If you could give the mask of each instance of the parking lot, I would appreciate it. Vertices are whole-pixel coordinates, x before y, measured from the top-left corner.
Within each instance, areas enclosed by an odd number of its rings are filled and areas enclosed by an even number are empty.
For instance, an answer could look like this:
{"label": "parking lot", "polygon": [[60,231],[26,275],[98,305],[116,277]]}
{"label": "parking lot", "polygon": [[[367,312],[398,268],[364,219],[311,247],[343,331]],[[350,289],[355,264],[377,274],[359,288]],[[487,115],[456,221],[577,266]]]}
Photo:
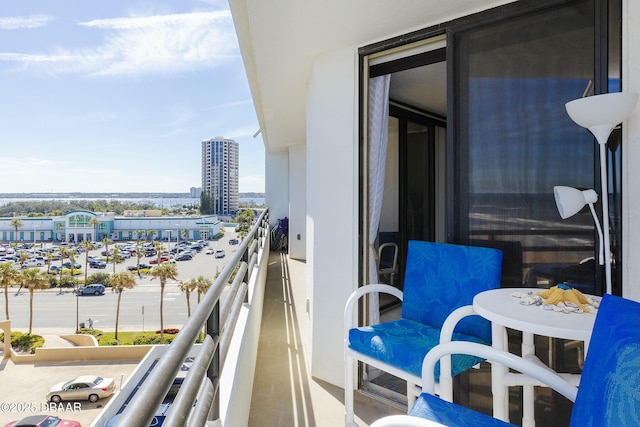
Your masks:
{"label": "parking lot", "polygon": [[57,362],[45,364],[15,364],[6,358],[0,362],[0,377],[2,385],[0,389],[0,427],[12,421],[29,415],[42,414],[56,415],[61,418],[74,420],[80,422],[82,426],[88,426],[111,398],[102,399],[93,404],[87,401],[79,402],[63,402],[57,405],[51,405],[45,401],[44,397],[51,386],[57,383],[70,380],[80,375],[93,374],[113,378],[118,388],[124,382],[137,366],[138,361],[124,362]]}
{"label": "parking lot", "polygon": [[[95,403],[85,402],[69,402],[57,407],[49,407],[44,397],[52,385],[85,374],[92,374],[114,378],[118,387],[125,381],[137,365],[137,361],[125,362],[62,362],[17,365],[5,358],[0,363],[0,426],[29,414],[46,413],[77,421],[87,427],[108,401],[104,398]],[[186,307],[184,296],[178,296],[177,285],[180,281],[201,275],[212,278],[222,270],[238,246],[229,244],[229,240],[236,237],[233,229],[227,229],[224,237],[216,241],[210,241],[208,246],[214,253],[206,254],[206,247],[191,260],[175,262],[178,269],[178,280],[167,283],[167,293],[175,292],[165,297],[165,301],[174,299],[175,303],[165,305],[165,311],[172,306]],[[148,302],[146,329],[157,328],[156,320],[152,316],[156,310],[151,308],[151,300],[158,297],[159,281],[147,276],[137,276],[137,287],[129,292]],[[62,332],[62,328],[54,326],[60,315],[48,320],[41,318],[47,313],[51,313],[46,305],[49,300],[35,294],[37,308],[34,312],[34,333],[42,335],[60,333],[69,333],[69,328]],[[117,296],[107,289],[107,296],[82,296],[81,301],[88,311],[93,303],[105,307],[105,317],[95,316],[96,326],[108,331],[116,312],[110,300]],[[129,324],[120,323],[121,330],[138,330],[145,329],[144,321],[140,325],[139,307],[135,308],[136,315]],[[133,257],[115,265],[115,271],[126,271],[129,266],[136,265],[137,259]],[[89,268],[88,275],[98,272],[113,273],[114,265],[110,262],[105,269]],[[85,254],[79,254],[75,260],[82,265],[82,275],[76,276],[84,279]],[[121,309],[121,322],[125,321],[126,304],[132,299],[133,295],[125,295],[126,301]],[[12,325],[14,316],[19,316],[16,300],[11,300]],[[215,250],[225,250],[225,256],[220,258],[215,257]],[[99,256],[104,247],[89,252],[90,255]],[[19,325],[17,318],[14,329],[23,330],[25,325]],[[69,326],[74,327],[75,311],[69,321]],[[151,257],[144,257],[139,262],[148,264]],[[28,298],[28,292],[23,295],[15,298]],[[53,289],[45,292],[55,294],[57,290]],[[61,261],[53,261],[53,265],[60,265]],[[61,295],[64,302],[69,295]],[[85,314],[81,314],[81,321],[86,318]],[[46,271],[46,267],[38,267]]]}

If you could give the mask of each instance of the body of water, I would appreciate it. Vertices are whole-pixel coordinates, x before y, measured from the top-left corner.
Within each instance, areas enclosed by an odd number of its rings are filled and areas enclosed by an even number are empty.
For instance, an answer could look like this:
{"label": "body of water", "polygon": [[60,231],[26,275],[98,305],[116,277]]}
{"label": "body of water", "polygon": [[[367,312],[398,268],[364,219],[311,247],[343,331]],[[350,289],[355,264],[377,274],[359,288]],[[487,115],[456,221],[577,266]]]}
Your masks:
{"label": "body of water", "polygon": [[[152,204],[160,208],[171,208],[175,206],[192,205],[200,205],[200,198],[160,198],[156,197],[142,198],[101,197],[75,197],[71,198],[0,198],[0,207],[13,202],[54,201],[52,200],[70,202],[80,200],[103,200],[108,202],[115,201],[125,203],[135,203],[140,204],[145,203]],[[265,202],[265,198],[239,198],[239,203],[248,203],[252,201],[258,206],[262,206]]]}

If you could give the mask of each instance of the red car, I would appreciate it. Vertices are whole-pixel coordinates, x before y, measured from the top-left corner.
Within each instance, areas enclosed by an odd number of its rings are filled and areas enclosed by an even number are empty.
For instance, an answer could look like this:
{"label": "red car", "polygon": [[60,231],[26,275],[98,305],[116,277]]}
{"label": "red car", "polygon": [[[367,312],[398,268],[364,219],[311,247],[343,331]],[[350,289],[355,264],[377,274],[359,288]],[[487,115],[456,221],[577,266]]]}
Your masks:
{"label": "red car", "polygon": [[40,427],[81,427],[81,424],[77,421],[61,419],[57,417],[48,415],[31,415],[16,421],[13,421],[5,425],[5,427],[31,427],[35,426]]}
{"label": "red car", "polygon": [[165,256],[161,256],[159,260],[157,259],[159,258],[154,258],[149,261],[150,264],[155,264],[162,263],[168,261],[169,261],[169,257]]}

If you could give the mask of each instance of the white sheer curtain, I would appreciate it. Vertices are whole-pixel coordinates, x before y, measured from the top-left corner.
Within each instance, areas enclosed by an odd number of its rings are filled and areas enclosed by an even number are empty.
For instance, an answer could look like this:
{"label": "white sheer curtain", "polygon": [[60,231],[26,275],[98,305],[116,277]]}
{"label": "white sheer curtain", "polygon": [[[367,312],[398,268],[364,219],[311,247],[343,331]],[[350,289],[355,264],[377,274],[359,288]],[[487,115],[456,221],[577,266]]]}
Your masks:
{"label": "white sheer curtain", "polygon": [[[368,131],[369,142],[368,162],[369,166],[368,177],[368,196],[369,230],[368,241],[369,245],[368,270],[368,283],[378,283],[377,262],[377,254],[374,246],[378,233],[384,186],[388,138],[389,94],[390,74],[369,79],[369,107],[368,118],[369,122]],[[378,295],[373,293],[369,301],[369,324],[379,323],[379,302]]]}

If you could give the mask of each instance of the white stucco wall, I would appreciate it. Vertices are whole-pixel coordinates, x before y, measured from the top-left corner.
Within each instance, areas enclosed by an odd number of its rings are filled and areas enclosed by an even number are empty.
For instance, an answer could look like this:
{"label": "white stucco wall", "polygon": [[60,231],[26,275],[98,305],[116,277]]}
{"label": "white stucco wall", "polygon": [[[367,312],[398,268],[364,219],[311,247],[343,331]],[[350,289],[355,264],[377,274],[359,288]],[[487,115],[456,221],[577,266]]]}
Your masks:
{"label": "white stucco wall", "polygon": [[343,312],[345,301],[356,286],[357,276],[357,205],[358,201],[357,182],[357,119],[356,52],[352,48],[332,52],[316,59],[309,79],[307,110],[307,158],[313,160],[307,162],[307,281],[310,311],[310,340],[309,347],[311,375],[338,386],[343,386]]}
{"label": "white stucco wall", "polygon": [[[637,166],[640,161],[640,105],[638,105],[625,124],[623,140],[623,193],[623,296],[640,302],[640,236],[640,170]],[[640,39],[640,3],[636,0],[623,0],[623,90],[633,92],[640,93],[640,51],[636,41]]]}
{"label": "white stucco wall", "polygon": [[288,152],[283,152],[274,154],[268,153],[265,154],[265,202],[270,210],[270,225],[274,227],[277,223],[277,219],[289,216],[289,173],[288,169],[289,157]]}
{"label": "white stucco wall", "polygon": [[289,208],[289,253],[290,257],[301,260],[306,260],[306,194],[306,145],[298,145],[289,149],[289,194],[291,202]]}

